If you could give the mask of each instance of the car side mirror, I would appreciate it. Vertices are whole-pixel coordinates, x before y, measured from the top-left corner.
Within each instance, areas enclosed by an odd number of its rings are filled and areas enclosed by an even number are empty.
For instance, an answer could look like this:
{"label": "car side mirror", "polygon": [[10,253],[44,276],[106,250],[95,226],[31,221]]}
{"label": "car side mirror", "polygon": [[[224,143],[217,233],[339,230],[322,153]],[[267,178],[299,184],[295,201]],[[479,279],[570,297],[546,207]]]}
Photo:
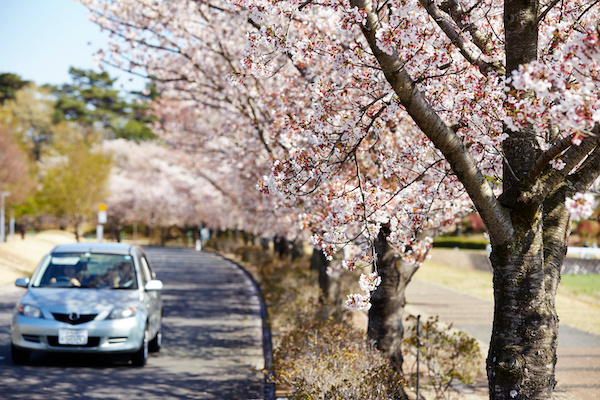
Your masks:
{"label": "car side mirror", "polygon": [[15,286],[19,287],[26,288],[28,287],[30,282],[30,278],[26,277],[21,277],[23,278],[18,278],[15,282]]}
{"label": "car side mirror", "polygon": [[146,291],[160,291],[163,289],[163,285],[162,281],[158,280],[151,280],[146,283],[145,288]]}

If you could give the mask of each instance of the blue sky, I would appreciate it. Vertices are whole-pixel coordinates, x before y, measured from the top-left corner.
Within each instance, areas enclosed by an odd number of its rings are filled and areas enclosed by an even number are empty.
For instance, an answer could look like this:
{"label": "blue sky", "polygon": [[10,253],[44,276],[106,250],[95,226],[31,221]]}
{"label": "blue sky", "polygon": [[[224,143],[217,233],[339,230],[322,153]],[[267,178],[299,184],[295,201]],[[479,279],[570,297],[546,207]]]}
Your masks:
{"label": "blue sky", "polygon": [[[0,73],[16,73],[24,79],[34,81],[37,85],[70,83],[68,69],[72,66],[78,68],[100,70],[93,60],[94,51],[104,46],[107,39],[107,33],[101,33],[99,27],[88,20],[86,7],[72,0],[0,0]],[[144,86],[143,80],[132,75],[114,69],[106,68],[110,75],[117,78],[116,87],[122,86],[128,90],[141,90]]]}

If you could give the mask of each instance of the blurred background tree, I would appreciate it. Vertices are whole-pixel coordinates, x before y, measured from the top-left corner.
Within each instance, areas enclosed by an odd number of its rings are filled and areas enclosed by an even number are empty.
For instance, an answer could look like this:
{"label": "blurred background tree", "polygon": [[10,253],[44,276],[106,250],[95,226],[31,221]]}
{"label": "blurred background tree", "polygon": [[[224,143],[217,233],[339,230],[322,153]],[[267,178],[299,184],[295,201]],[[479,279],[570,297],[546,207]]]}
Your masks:
{"label": "blurred background tree", "polygon": [[13,99],[16,92],[24,87],[28,85],[33,82],[21,79],[19,75],[11,73],[0,73],[0,105],[3,105],[6,100]]}
{"label": "blurred background tree", "polygon": [[5,101],[4,106],[9,116],[9,122],[22,146],[27,150],[34,161],[40,161],[43,152],[47,150],[52,138],[52,114],[55,106],[55,102],[52,97],[50,91],[46,88],[39,87],[34,84],[30,84],[13,93],[11,99]]}
{"label": "blurred background tree", "polygon": [[76,122],[86,127],[104,132],[106,138],[123,138],[136,141],[146,140],[156,138],[147,124],[152,123],[152,117],[146,112],[148,108],[143,94],[138,92],[132,93],[132,99],[125,99],[120,91],[114,88],[116,78],[111,78],[107,72],[99,72],[74,68],[70,68],[69,73],[73,83],[51,87],[53,92],[57,99],[52,119],[54,123],[66,121]]}
{"label": "blurred background tree", "polygon": [[102,152],[102,141],[117,138],[127,139],[121,145],[156,139],[150,127],[152,118],[147,111],[148,97],[156,94],[151,90],[146,91],[147,96],[139,92],[126,94],[114,87],[116,80],[104,72],[70,68],[72,82],[57,86],[39,86],[16,75],[8,73],[0,74],[0,189],[12,192],[6,200],[12,216],[17,218],[17,225],[26,227],[39,226],[49,217],[63,228],[73,226],[77,237],[86,229],[85,222],[94,219],[98,204],[109,198],[108,184],[112,163],[110,154]]}
{"label": "blurred background tree", "polygon": [[31,168],[26,152],[20,147],[13,134],[8,127],[0,124],[0,192],[9,192],[11,193],[7,200],[8,204],[15,204],[25,201],[33,192],[35,186]]}
{"label": "blurred background tree", "polygon": [[107,184],[111,169],[111,158],[100,151],[95,151],[81,139],[63,156],[57,156],[49,161],[42,171],[40,178],[41,190],[36,194],[37,202],[44,211],[57,217],[63,226],[69,225],[73,226],[78,240],[81,234],[82,223],[93,219],[98,204],[102,202],[107,196]]}

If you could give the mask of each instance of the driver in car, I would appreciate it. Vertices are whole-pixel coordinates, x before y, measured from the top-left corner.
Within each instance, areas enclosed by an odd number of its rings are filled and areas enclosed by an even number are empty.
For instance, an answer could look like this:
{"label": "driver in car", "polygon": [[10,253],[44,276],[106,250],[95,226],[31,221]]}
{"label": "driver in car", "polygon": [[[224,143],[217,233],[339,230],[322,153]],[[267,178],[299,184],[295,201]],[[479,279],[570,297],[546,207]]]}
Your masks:
{"label": "driver in car", "polygon": [[76,277],[77,273],[76,269],[74,265],[65,265],[63,269],[63,275],[50,278],[50,283],[55,283],[58,281],[67,282],[73,286],[80,287],[82,282]]}

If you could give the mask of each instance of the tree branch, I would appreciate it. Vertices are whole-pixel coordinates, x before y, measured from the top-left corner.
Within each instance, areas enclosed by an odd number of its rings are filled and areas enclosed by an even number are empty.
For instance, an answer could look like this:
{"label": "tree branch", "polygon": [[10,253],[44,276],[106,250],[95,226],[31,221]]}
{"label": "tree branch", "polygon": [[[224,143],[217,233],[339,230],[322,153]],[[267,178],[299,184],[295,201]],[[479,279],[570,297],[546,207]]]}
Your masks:
{"label": "tree branch", "polygon": [[509,217],[496,198],[488,182],[479,169],[475,161],[463,144],[460,138],[444,123],[424,96],[418,89],[399,58],[397,53],[387,54],[378,48],[376,43],[376,31],[381,26],[378,15],[374,11],[371,0],[351,0],[351,6],[355,6],[367,12],[366,20],[361,26],[362,31],[381,67],[388,81],[408,113],[423,132],[444,155],[468,193],[476,208],[485,222],[491,238],[498,243],[505,243],[510,240],[513,233],[512,224]]}
{"label": "tree branch", "polygon": [[[495,73],[499,75],[504,75],[505,71],[501,65],[497,65],[484,62],[467,47],[467,44],[460,34],[454,28],[450,22],[444,17],[439,9],[432,0],[418,0],[421,4],[454,45],[458,48],[461,53],[466,60],[473,65],[478,67],[483,74],[488,75],[491,73]],[[484,49],[481,50],[485,53]]]}
{"label": "tree branch", "polygon": [[546,8],[545,10],[540,13],[537,20],[538,24],[545,19],[546,15],[551,11],[551,9],[555,7],[561,0],[553,0]]}
{"label": "tree branch", "polygon": [[572,136],[567,136],[569,137],[564,138],[557,143],[552,147],[546,151],[537,159],[532,167],[523,183],[524,190],[528,190],[540,176],[544,170],[552,160],[572,145]]}
{"label": "tree branch", "polygon": [[567,178],[572,171],[584,160],[584,162],[573,175],[578,177],[585,182],[591,178],[584,178],[588,172],[586,170],[596,171],[596,179],[598,176],[598,171],[600,171],[600,165],[590,164],[590,160],[594,160],[600,150],[597,148],[600,144],[600,136],[591,136],[584,139],[579,146],[571,145],[561,158],[566,164],[564,168],[560,170],[548,166],[546,169],[547,172],[536,180],[531,189],[522,193],[519,200],[526,201],[540,202],[565,181],[572,182],[576,182],[575,178]]}
{"label": "tree branch", "polygon": [[[441,4],[440,9],[441,10],[447,13],[461,30],[465,30],[470,33],[473,40],[473,44],[479,48],[484,54],[489,55],[493,52],[493,45],[487,36],[483,33],[472,23],[466,24],[463,21],[464,14],[467,14],[456,0],[447,0]],[[499,60],[492,63],[487,63],[488,67],[494,69],[497,73],[501,75],[505,74],[504,67]]]}
{"label": "tree branch", "polygon": [[591,4],[580,14],[576,20],[577,21],[581,20],[586,13],[588,12],[595,6],[600,2],[600,0],[596,0]]}
{"label": "tree branch", "polygon": [[576,172],[568,177],[568,181],[576,192],[583,192],[589,189],[598,178],[600,175],[600,143],[590,154],[587,158],[577,170]]}
{"label": "tree branch", "polygon": [[[286,52],[285,55],[290,63],[293,65],[296,70],[300,73],[301,77],[308,80],[306,69],[298,65],[293,59],[292,55],[288,52]],[[262,25],[261,25],[250,18],[247,19],[248,23],[258,31],[260,32],[262,27]],[[305,6],[311,3],[313,1],[311,0],[304,2],[299,8],[300,11],[304,6]]]}

